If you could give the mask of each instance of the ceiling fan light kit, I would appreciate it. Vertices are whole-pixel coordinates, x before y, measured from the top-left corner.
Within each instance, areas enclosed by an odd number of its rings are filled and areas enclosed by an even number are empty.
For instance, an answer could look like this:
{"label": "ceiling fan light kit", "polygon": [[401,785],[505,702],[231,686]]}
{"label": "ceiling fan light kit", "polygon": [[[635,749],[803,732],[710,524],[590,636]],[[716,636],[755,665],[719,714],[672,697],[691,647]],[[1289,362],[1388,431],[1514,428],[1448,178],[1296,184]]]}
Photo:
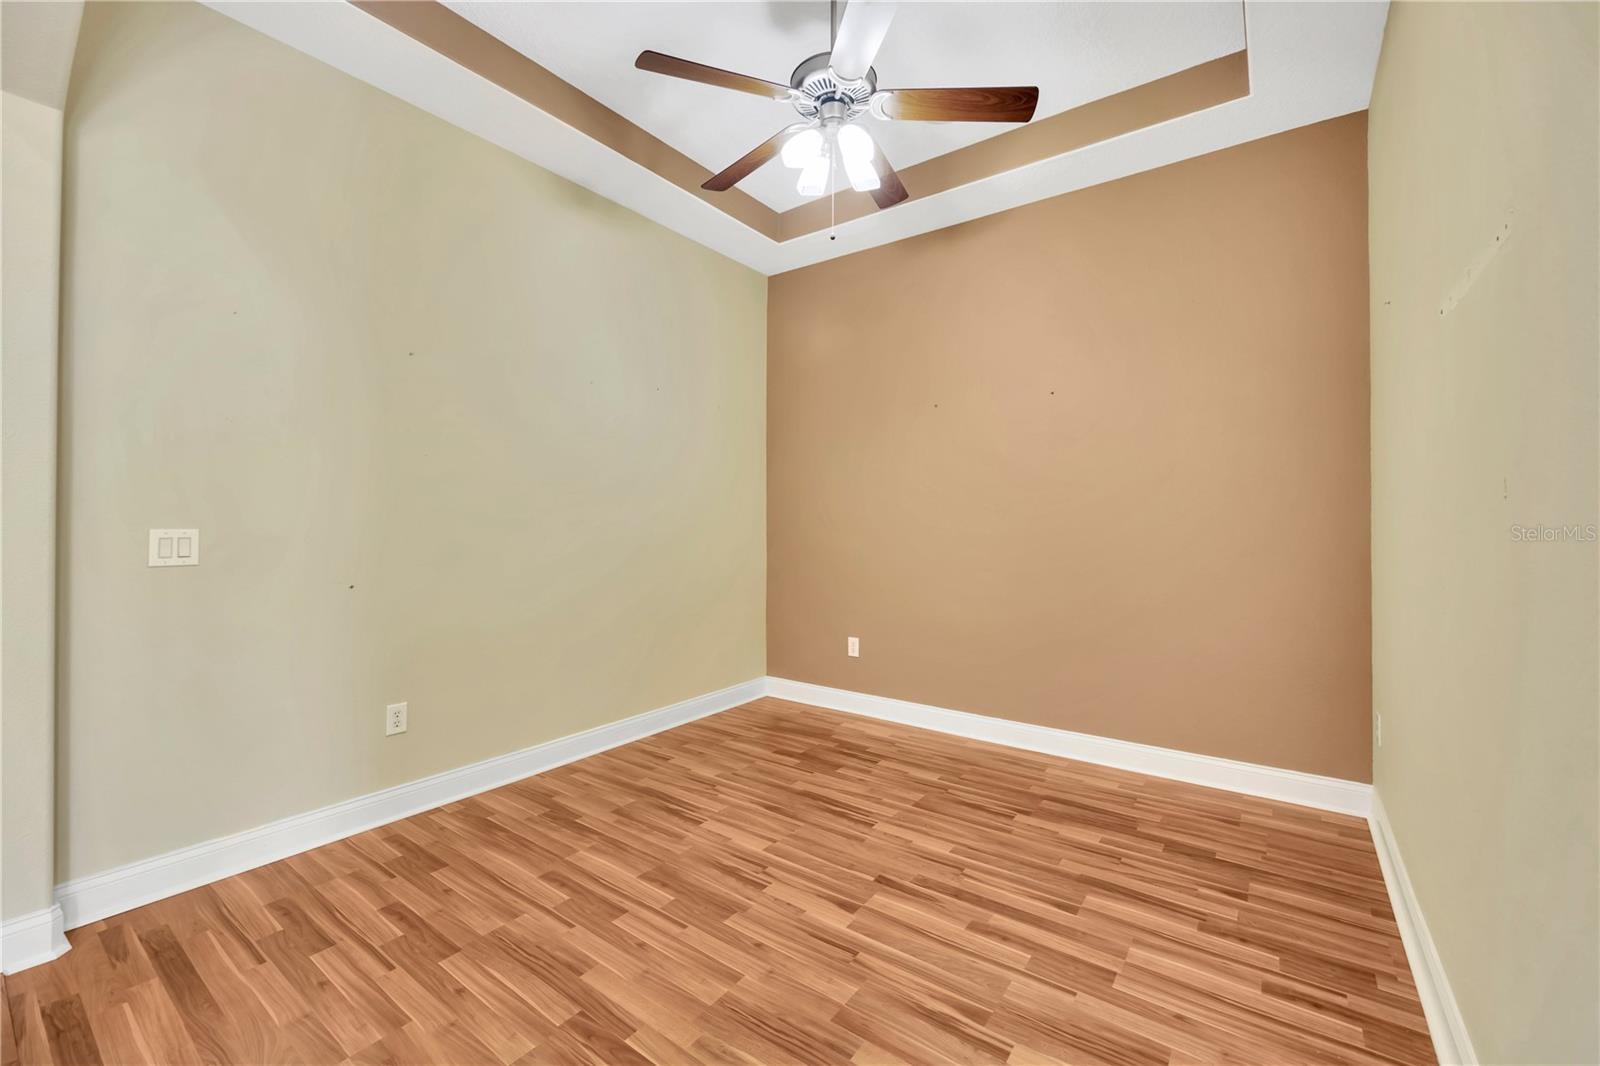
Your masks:
{"label": "ceiling fan light kit", "polygon": [[858,191],[867,192],[879,188],[881,183],[873,164],[874,146],[869,135],[858,126],[826,127],[826,134],[814,126],[800,128],[783,145],[779,157],[784,166],[801,171],[797,188],[802,195],[815,196],[825,192],[834,159],[839,160],[851,186]]}
{"label": "ceiling fan light kit", "polygon": [[870,193],[881,210],[909,198],[903,182],[860,120],[868,116],[880,121],[991,121],[1024,123],[1031,120],[1039,97],[1036,86],[879,90],[873,63],[894,16],[896,4],[882,0],[850,0],[839,19],[831,51],[808,57],[794,69],[788,86],[651,51],[642,52],[634,63],[639,69],[791,103],[802,121],[789,126],[702,184],[707,191],[726,191],[777,155],[785,166],[799,170],[797,189],[802,196],[821,196],[837,187],[832,179],[837,167],[855,191]]}

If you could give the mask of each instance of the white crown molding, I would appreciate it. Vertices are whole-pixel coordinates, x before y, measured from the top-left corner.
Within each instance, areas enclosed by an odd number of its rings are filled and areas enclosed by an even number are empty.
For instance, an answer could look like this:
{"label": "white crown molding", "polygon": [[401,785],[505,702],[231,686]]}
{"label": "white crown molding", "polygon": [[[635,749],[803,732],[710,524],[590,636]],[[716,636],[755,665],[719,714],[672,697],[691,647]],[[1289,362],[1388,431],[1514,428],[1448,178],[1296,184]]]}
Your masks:
{"label": "white crown molding", "polygon": [[0,923],[0,972],[11,974],[53,960],[66,952],[70,946],[66,940],[63,911],[58,903],[49,907]]}
{"label": "white crown molding", "polygon": [[1380,795],[1374,790],[1370,820],[1374,842],[1402,940],[1440,1066],[1477,1066],[1479,1061],[1408,875],[1395,837]]}
{"label": "white crown molding", "polygon": [[974,739],[1365,818],[1370,810],[1371,786],[1367,784],[1107,738],[769,676],[766,694],[780,698]]}
{"label": "white crown molding", "polygon": [[[612,723],[404,784],[57,885],[56,927],[74,928],[423,811],[569,763],[750,701],[762,695],[765,681],[758,678]],[[28,954],[18,948],[17,970],[56,957]],[[12,949],[8,939],[4,956],[7,972],[12,972]]]}
{"label": "white crown molding", "polygon": [[906,238],[1367,108],[1387,17],[1387,0],[1348,0],[1336,3],[1297,3],[1250,0],[1246,4],[1252,92],[1247,97],[1085,147],[933,196],[916,197],[894,208],[839,225],[835,241],[824,231],[778,243],[343,0],[296,3],[202,0],[215,10],[624,206],[764,274],[774,274]]}

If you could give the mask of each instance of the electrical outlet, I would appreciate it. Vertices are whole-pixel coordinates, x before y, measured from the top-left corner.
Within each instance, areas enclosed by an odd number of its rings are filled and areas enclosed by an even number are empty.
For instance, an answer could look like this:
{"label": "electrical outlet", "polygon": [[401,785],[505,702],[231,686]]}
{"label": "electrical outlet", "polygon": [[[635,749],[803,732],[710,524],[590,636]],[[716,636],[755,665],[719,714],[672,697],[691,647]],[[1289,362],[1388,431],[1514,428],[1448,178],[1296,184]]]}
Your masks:
{"label": "electrical outlet", "polygon": [[1377,746],[1381,748],[1383,743],[1382,730],[1382,721],[1381,714],[1375,714],[1374,718],[1375,738]]}
{"label": "electrical outlet", "polygon": [[859,657],[860,653],[859,638],[854,636],[849,636],[847,639],[847,655],[850,657]]}
{"label": "electrical outlet", "polygon": [[385,720],[385,735],[393,735],[407,732],[408,703],[402,702],[387,706]]}

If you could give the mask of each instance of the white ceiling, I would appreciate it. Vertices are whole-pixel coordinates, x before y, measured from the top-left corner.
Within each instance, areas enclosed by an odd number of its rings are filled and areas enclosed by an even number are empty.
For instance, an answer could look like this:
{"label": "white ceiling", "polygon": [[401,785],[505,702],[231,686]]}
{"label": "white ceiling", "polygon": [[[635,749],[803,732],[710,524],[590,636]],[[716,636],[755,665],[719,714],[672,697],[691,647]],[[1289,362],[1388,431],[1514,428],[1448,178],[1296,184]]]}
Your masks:
{"label": "white ceiling", "polygon": [[[640,51],[650,49],[786,84],[798,62],[829,47],[828,0],[791,0],[769,3],[517,3],[446,0],[448,7],[715,173],[797,118],[791,105],[637,70],[633,64]],[[1163,3],[1020,3],[1016,2],[902,2],[875,64],[880,87],[1037,85],[1040,119],[1244,48],[1243,8],[1239,0]],[[903,168],[1015,127],[998,123],[873,122],[869,127],[894,165]],[[795,190],[796,174],[773,162],[739,184],[741,189],[780,212],[805,202]]]}
{"label": "white ceiling", "polygon": [[[1296,2],[1246,1],[1245,9],[1250,63],[1249,96],[930,196],[917,196],[889,209],[840,224],[836,237],[818,232],[778,242],[344,1],[263,3],[252,0],[202,0],[217,10],[763,273],[774,274],[955,224],[1367,108],[1387,16],[1387,0]],[[642,45],[783,80],[791,52],[769,41],[774,59],[755,63],[724,55],[738,43],[723,39],[712,48],[703,31],[704,51],[656,35]],[[786,15],[787,3],[751,2],[712,6],[710,25],[721,28]],[[1128,70],[1154,68],[1140,41],[1123,36],[1098,48]],[[1028,42],[995,43],[984,31],[981,48],[966,48],[994,60],[1028,48]],[[632,55],[624,53],[624,71],[606,76],[649,78],[650,93],[664,92],[671,79],[631,71]],[[548,45],[558,53],[587,49],[588,43],[551,37]],[[596,2],[600,17],[622,21],[631,8]],[[802,51],[823,33],[801,25],[793,31]],[[764,137],[764,122],[752,137],[733,146],[735,157]],[[936,45],[943,54],[960,53],[968,38]],[[986,12],[1009,5],[992,1],[972,6]],[[711,94],[717,91],[684,85],[683,91]],[[688,155],[711,150],[679,144]],[[1103,16],[1112,19],[1140,17],[1112,11]],[[885,86],[899,78],[886,66]],[[725,166],[721,153],[704,165]],[[685,5],[663,3],[668,14]]]}

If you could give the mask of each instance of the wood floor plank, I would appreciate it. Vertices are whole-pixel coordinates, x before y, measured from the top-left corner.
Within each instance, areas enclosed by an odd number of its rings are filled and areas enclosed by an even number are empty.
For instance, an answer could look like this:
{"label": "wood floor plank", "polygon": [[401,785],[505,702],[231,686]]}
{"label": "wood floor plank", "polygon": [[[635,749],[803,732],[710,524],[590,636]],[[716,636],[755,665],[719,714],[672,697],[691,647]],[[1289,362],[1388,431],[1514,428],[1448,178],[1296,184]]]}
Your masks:
{"label": "wood floor plank", "polygon": [[765,699],[73,931],[73,952],[0,983],[0,1066],[94,1063],[465,1064],[490,1066],[979,1063],[1433,1063],[1432,1048],[1367,827],[1362,820]]}
{"label": "wood floor plank", "polygon": [[27,975],[25,971],[8,979],[8,1012],[12,1025],[13,1036],[20,1061],[28,1066],[48,1066],[57,1062],[47,1036],[47,1031],[37,994],[30,991],[18,991],[11,987],[21,983],[19,978]]}
{"label": "wood floor plank", "polygon": [[9,1004],[6,994],[4,976],[0,974],[0,1066],[18,1066],[20,1058],[13,1029]]}
{"label": "wood floor plank", "polygon": [[93,1018],[92,1024],[105,1061],[120,1066],[160,1066],[144,1038],[128,1004],[124,1002],[100,1011]]}

